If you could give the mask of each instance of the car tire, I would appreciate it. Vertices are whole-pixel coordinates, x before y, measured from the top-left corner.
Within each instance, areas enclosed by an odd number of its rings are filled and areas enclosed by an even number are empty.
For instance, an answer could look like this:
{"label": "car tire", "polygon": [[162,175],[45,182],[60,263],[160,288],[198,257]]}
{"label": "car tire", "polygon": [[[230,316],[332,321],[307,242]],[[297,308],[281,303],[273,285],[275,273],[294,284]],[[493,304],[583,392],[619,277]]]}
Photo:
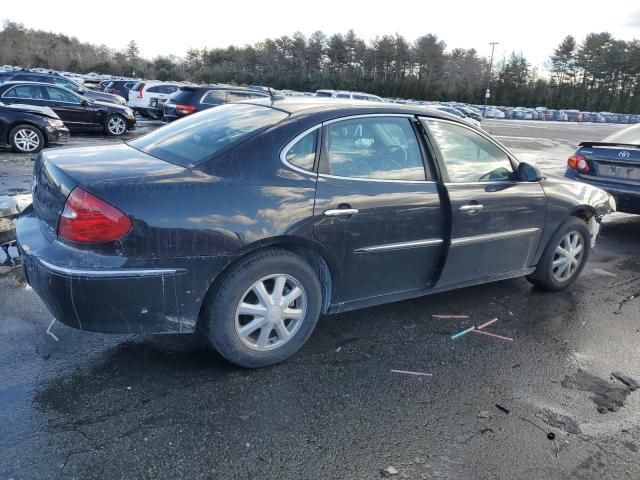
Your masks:
{"label": "car tire", "polygon": [[105,133],[110,136],[119,136],[124,135],[127,131],[127,124],[126,120],[122,115],[116,114],[112,114],[107,117],[104,125]]}
{"label": "car tire", "polygon": [[565,289],[575,282],[584,268],[589,258],[591,239],[590,233],[585,222],[577,217],[571,217],[556,231],[547,244],[538,263],[535,271],[525,278],[540,289],[548,291],[557,291]]}
{"label": "car tire", "polygon": [[38,153],[45,145],[45,141],[44,136],[38,128],[27,124],[21,124],[12,129],[9,135],[9,142],[14,152],[19,153]]}
{"label": "car tire", "polygon": [[[315,328],[321,311],[322,297],[320,282],[313,268],[299,255],[280,249],[268,249],[250,256],[234,267],[221,281],[219,286],[207,300],[204,313],[204,332],[215,349],[230,362],[246,368],[258,368],[278,363],[293,355],[307,340]],[[287,296],[293,300],[287,304]]]}

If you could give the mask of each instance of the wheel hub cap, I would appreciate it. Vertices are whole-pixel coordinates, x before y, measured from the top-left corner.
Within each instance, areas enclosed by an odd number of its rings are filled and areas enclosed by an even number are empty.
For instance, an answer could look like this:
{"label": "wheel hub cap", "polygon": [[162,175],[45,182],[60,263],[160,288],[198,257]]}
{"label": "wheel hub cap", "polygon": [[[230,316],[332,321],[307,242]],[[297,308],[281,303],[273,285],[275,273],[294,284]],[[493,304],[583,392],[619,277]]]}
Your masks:
{"label": "wheel hub cap", "polygon": [[558,281],[566,281],[573,276],[582,263],[584,252],[584,241],[582,235],[575,231],[566,234],[557,246],[552,259],[552,270],[554,278]]}
{"label": "wheel hub cap", "polygon": [[306,314],[307,303],[306,294],[300,282],[292,276],[283,274],[275,274],[263,278],[254,283],[243,295],[239,304],[236,309],[235,324],[236,333],[243,344],[254,350],[261,351],[273,350],[280,347],[289,341],[299,329],[303,322]]}
{"label": "wheel hub cap", "polygon": [[30,130],[24,129],[18,131],[15,136],[15,142],[17,147],[21,150],[27,152],[37,149],[40,143],[39,139],[37,134]]}

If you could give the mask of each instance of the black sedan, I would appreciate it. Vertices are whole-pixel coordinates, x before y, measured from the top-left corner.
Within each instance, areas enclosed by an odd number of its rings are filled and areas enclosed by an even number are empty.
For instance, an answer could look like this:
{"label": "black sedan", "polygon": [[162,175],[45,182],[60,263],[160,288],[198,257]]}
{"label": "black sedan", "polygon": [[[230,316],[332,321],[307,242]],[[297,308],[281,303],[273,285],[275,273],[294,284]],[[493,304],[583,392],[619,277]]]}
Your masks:
{"label": "black sedan", "polygon": [[41,107],[29,105],[6,105],[0,102],[0,143],[10,145],[16,153],[35,153],[47,146],[60,145],[69,141],[69,131],[54,111],[47,107]]}
{"label": "black sedan", "polygon": [[0,102],[7,104],[27,104],[51,108],[60,118],[70,131],[100,131],[112,136],[119,136],[136,128],[135,116],[132,110],[127,107],[108,103],[95,102],[81,96],[65,88],[50,84],[45,84],[30,82],[6,82],[0,86]]}
{"label": "black sedan", "polygon": [[219,85],[182,85],[179,90],[171,95],[164,104],[163,121],[167,123],[186,116],[221,104],[241,101],[259,98],[265,98],[270,96],[267,92],[238,87]]}
{"label": "black sedan", "polygon": [[574,155],[570,156],[567,162],[566,177],[590,184],[606,190],[614,197],[619,211],[634,214],[640,214],[640,125],[634,125],[611,135],[602,141],[590,142],[582,142]]}
{"label": "black sedan", "polygon": [[30,71],[19,70],[10,72],[0,72],[0,83],[8,81],[30,82],[47,83],[66,88],[90,100],[108,103],[113,103],[119,105],[126,105],[126,100],[119,96],[114,94],[91,90],[80,84],[59,74],[53,73],[30,72]]}
{"label": "black sedan", "polygon": [[520,161],[489,135],[452,115],[419,107],[372,103],[290,98],[226,104],[188,117],[123,145],[43,151],[36,160],[33,205],[23,212],[17,223],[17,239],[28,281],[57,319],[80,329],[103,332],[202,332],[226,359],[249,368],[280,362],[298,350],[311,335],[320,314],[329,314],[523,275],[540,288],[559,291],[572,284],[585,266],[602,217],[613,210],[607,192],[560,178],[544,178],[535,166]]}

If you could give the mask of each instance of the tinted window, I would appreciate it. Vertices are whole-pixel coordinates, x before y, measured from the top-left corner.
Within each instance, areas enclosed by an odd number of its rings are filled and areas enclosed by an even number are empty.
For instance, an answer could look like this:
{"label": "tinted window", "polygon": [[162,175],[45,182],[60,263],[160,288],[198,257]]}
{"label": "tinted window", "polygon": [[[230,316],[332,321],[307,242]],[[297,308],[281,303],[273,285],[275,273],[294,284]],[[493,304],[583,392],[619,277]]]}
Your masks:
{"label": "tinted window", "polygon": [[251,99],[251,94],[243,92],[235,92],[229,91],[228,93],[227,91],[226,101],[229,102],[234,102]]}
{"label": "tinted window", "polygon": [[318,91],[317,93],[316,91],[316,96],[321,97],[331,97],[332,95],[332,93],[330,92],[326,92]]}
{"label": "tinted window", "polygon": [[159,85],[158,86],[154,86],[146,88],[145,91],[149,93],[163,93],[162,91],[163,87]]}
{"label": "tinted window", "polygon": [[156,130],[129,143],[133,147],[160,159],[186,167],[194,166],[246,140],[287,117],[286,113],[268,107],[244,104],[228,104],[186,117],[179,122],[175,122]]}
{"label": "tinted window", "polygon": [[369,100],[369,97],[368,97],[361,95],[354,94],[353,97],[353,99],[362,100]]}
{"label": "tinted window", "polygon": [[376,117],[372,118],[353,119],[332,123],[327,127],[327,155],[328,173],[339,176],[399,180],[425,180],[425,172],[419,146],[409,119],[396,117]]}
{"label": "tinted window", "polygon": [[609,136],[604,139],[603,142],[618,143],[640,145],[640,124],[635,126],[624,129]]}
{"label": "tinted window", "polygon": [[201,103],[206,104],[211,104],[215,105],[225,103],[227,94],[226,91],[220,90],[211,90],[207,94],[203,96]]}
{"label": "tinted window", "polygon": [[350,98],[350,94],[346,94],[338,93],[340,94],[336,94],[336,98],[348,99]]}
{"label": "tinted window", "polygon": [[286,152],[285,157],[286,161],[293,165],[303,169],[311,171],[314,165],[317,141],[317,130],[312,131],[300,139]]}
{"label": "tinted window", "polygon": [[503,181],[511,179],[513,171],[508,155],[487,139],[467,128],[450,123],[432,120],[425,121],[441,153],[451,182]]}
{"label": "tinted window", "polygon": [[54,83],[57,85],[65,87],[75,91],[76,90],[78,89],[78,86],[74,83],[62,77],[54,77]]}
{"label": "tinted window", "polygon": [[197,93],[193,89],[185,90],[181,89],[170,96],[170,100],[176,104],[180,104],[189,103],[192,99],[192,97]]}
{"label": "tinted window", "polygon": [[51,87],[44,87],[50,100],[69,103],[80,104],[80,99],[71,93],[61,88]]}
{"label": "tinted window", "polygon": [[45,99],[45,95],[43,90],[41,86],[35,85],[20,85],[10,89],[3,94],[3,97],[10,98],[37,99]]}

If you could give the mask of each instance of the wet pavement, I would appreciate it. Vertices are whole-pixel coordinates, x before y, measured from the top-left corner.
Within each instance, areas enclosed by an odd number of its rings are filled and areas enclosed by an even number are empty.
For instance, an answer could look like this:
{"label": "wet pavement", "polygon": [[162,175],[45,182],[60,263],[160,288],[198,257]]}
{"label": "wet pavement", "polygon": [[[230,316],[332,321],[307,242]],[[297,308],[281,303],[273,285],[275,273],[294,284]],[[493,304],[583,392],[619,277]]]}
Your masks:
{"label": "wet pavement", "polygon": [[[414,479],[567,479],[640,478],[640,393],[632,382],[640,379],[640,217],[615,214],[606,220],[597,246],[581,278],[570,290],[553,294],[539,291],[520,278],[323,318],[308,343],[295,357],[280,365],[250,372],[228,364],[195,335],[103,335],[76,331],[53,320],[30,288],[23,283],[19,269],[0,267],[0,334],[5,346],[0,352],[0,479],[112,478],[295,479],[372,479],[385,477]],[[487,121],[497,135],[540,140],[502,139],[520,155],[537,156],[547,171],[561,171],[581,132],[605,136],[603,125],[575,133],[573,128],[524,129]],[[451,334],[495,318],[499,319],[485,330],[514,341],[470,333],[452,341]],[[429,374],[433,376],[394,373],[391,369]],[[437,314],[470,316],[466,318],[434,318]]]}

